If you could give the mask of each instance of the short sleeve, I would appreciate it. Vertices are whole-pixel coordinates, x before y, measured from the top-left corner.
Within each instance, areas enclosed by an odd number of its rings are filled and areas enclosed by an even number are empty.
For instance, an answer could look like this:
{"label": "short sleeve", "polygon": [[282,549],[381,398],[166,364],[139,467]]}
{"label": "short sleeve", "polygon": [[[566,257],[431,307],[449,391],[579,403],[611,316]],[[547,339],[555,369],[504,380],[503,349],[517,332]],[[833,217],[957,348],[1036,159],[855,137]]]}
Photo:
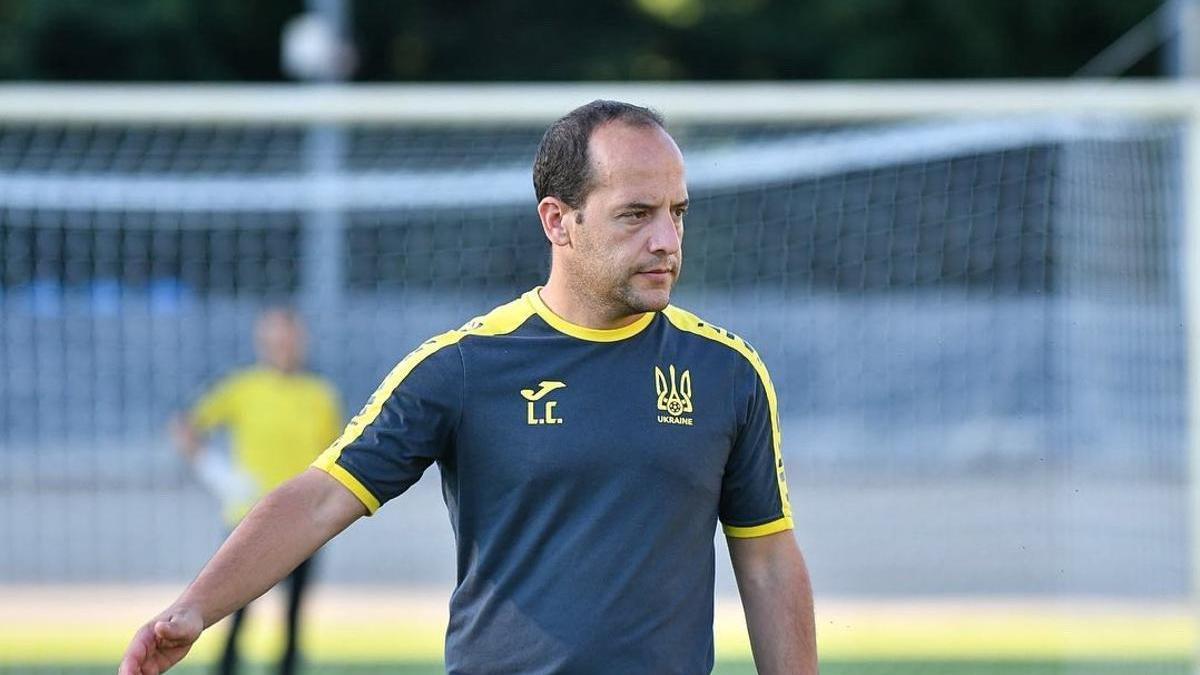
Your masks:
{"label": "short sleeve", "polygon": [[207,432],[216,427],[225,425],[231,422],[238,408],[237,399],[242,380],[239,376],[235,375],[221,380],[197,402],[190,412],[190,422],[199,432]]}
{"label": "short sleeve", "polygon": [[767,371],[752,352],[744,367],[738,369],[742,377],[737,378],[745,385],[734,388],[745,393],[745,405],[740,407],[744,414],[732,449],[726,464],[722,485],[719,512],[725,534],[732,537],[751,538],[791,529],[793,522],[788,496],[780,444],[781,440],[776,397]]}
{"label": "short sleeve", "polygon": [[401,494],[419,479],[428,466],[442,457],[451,448],[462,405],[463,371],[456,334],[447,334],[426,342],[396,366],[332,445],[311,465],[327,472],[357,496],[371,514],[383,504]]}

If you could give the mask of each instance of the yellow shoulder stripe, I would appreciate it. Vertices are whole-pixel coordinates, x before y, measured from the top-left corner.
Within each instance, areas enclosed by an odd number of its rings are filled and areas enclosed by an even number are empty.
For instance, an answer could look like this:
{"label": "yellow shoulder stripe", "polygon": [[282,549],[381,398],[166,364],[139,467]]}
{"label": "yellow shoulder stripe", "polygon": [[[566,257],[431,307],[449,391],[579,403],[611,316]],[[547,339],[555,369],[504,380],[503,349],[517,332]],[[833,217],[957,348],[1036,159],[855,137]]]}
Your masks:
{"label": "yellow shoulder stripe", "polygon": [[[741,338],[682,309],[670,305],[662,312],[677,329],[695,334],[725,345],[739,353],[748,360],[759,377],[766,393],[772,430],[772,443],[776,468],[776,475],[781,502],[782,518],[769,524],[746,528],[726,528],[727,534],[731,529],[744,533],[730,536],[760,536],[792,527],[792,514],[781,451],[782,441],[777,398],[774,387],[767,370],[759,355]],[[779,526],[779,530],[758,531],[772,526]],[[751,531],[755,534],[745,534]]]}
{"label": "yellow shoulder stripe", "polygon": [[515,330],[535,313],[523,296],[491,310],[488,314],[475,318],[468,322],[457,331],[465,335],[495,336],[507,334]]}
{"label": "yellow shoulder stripe", "polygon": [[360,411],[350,422],[339,436],[311,465],[327,472],[353,492],[367,508],[372,515],[380,506],[378,499],[347,471],[337,463],[343,448],[358,439],[366,428],[377,419],[385,403],[399,385],[421,362],[444,348],[457,344],[466,333],[459,331],[449,331],[427,341],[404,357],[385,378]]}
{"label": "yellow shoulder stripe", "polygon": [[358,497],[372,515],[380,506],[378,499],[351,474],[337,463],[343,448],[358,439],[366,428],[377,419],[386,401],[414,369],[425,360],[442,349],[456,345],[464,338],[471,335],[492,336],[507,334],[515,330],[533,313],[527,302],[518,299],[470,321],[461,328],[443,333],[423,343],[403,358],[385,378],[360,411],[350,422],[339,437],[313,462],[311,466],[325,471],[340,482]]}

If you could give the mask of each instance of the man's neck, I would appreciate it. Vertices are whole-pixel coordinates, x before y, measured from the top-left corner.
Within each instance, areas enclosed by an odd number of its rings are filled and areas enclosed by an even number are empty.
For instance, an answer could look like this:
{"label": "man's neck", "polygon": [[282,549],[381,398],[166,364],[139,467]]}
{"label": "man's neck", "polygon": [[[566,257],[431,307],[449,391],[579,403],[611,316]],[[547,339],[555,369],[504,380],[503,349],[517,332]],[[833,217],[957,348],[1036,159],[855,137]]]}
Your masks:
{"label": "man's neck", "polygon": [[549,280],[540,290],[539,295],[547,307],[558,316],[573,324],[587,328],[605,330],[620,328],[631,324],[641,317],[644,313],[626,314],[612,311],[601,306],[601,303],[576,291],[561,277],[556,275],[552,269]]}

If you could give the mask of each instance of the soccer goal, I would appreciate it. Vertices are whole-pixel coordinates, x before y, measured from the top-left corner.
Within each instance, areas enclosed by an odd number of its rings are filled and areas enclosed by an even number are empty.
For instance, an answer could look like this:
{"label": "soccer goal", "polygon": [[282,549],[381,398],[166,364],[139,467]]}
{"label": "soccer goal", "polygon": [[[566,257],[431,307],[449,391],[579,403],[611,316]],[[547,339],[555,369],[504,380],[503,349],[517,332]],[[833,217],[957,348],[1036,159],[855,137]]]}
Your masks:
{"label": "soccer goal", "polygon": [[[691,197],[676,303],[743,336],[761,353],[778,387],[787,467],[799,537],[812,567],[817,593],[852,623],[859,605],[925,608],[950,618],[900,640],[886,629],[821,627],[826,653],[843,660],[1008,660],[1134,663],[1132,674],[1176,674],[1192,662],[1196,518],[1200,359],[1200,88],[1153,84],[1046,84],[734,84],[367,86],[0,87],[0,584],[102,584],[186,580],[218,542],[221,526],[210,501],[166,446],[165,421],[223,373],[253,360],[251,325],[258,310],[278,303],[296,306],[310,323],[312,368],[336,382],[349,410],[358,407],[394,362],[417,344],[543,282],[548,262],[529,177],[533,153],[547,122],[590,99],[615,97],[663,112],[686,157]],[[370,536],[349,532],[322,572],[326,581],[422,586],[451,582],[449,536],[434,480],[428,478],[368,526]],[[717,584],[734,593],[727,570]]]}

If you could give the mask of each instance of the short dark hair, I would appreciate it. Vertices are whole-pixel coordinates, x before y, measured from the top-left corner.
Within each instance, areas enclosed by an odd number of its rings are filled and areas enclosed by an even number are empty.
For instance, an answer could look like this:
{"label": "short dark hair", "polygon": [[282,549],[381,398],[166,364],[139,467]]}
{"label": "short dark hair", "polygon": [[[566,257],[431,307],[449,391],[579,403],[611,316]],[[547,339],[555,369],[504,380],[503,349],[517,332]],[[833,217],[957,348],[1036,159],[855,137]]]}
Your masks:
{"label": "short dark hair", "polygon": [[574,209],[581,208],[592,187],[593,177],[588,148],[590,138],[595,129],[608,122],[617,121],[636,127],[665,126],[662,116],[651,109],[617,101],[607,100],[595,100],[573,110],[550,125],[540,143],[533,163],[533,180],[537,201],[549,196],[558,198]]}

